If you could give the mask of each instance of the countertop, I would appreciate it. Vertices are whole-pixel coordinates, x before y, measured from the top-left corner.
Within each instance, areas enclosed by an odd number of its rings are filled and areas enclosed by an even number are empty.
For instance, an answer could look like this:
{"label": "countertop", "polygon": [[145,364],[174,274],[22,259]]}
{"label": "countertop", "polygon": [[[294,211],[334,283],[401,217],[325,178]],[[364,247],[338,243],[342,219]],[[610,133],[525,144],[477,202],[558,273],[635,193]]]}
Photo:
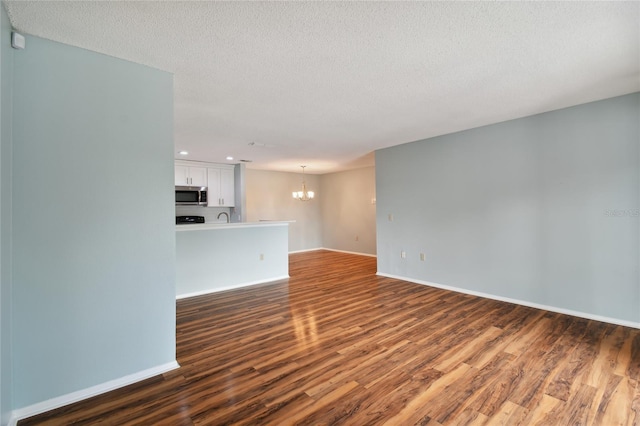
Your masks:
{"label": "countertop", "polygon": [[284,221],[276,221],[264,220],[266,221],[252,222],[226,223],[227,222],[213,222],[201,224],[188,224],[176,225],[176,232],[185,231],[212,230],[239,228],[261,227],[276,226],[284,226],[294,222],[296,220]]}

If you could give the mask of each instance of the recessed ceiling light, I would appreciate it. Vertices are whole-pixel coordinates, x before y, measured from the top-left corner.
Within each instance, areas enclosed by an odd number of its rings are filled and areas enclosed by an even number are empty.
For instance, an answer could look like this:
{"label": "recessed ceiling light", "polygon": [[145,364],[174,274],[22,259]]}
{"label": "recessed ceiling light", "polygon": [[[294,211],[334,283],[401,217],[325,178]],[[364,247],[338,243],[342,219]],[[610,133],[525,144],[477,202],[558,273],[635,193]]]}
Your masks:
{"label": "recessed ceiling light", "polygon": [[189,154],[188,151],[179,151],[179,154],[182,155],[187,155]]}
{"label": "recessed ceiling light", "polygon": [[231,156],[227,156],[226,159],[227,160],[232,160],[235,158]]}

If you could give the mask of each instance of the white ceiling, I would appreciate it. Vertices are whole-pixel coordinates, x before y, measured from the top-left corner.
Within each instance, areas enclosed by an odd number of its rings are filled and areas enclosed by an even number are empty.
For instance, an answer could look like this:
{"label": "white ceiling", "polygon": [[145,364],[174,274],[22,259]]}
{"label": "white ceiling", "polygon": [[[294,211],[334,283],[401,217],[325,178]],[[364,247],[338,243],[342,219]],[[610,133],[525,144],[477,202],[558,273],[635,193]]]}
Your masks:
{"label": "white ceiling", "polygon": [[300,172],[299,164],[307,164],[307,173],[324,173],[374,164],[372,150],[632,92],[640,91],[640,2],[213,2],[135,1],[4,1],[13,26],[19,31],[155,67],[175,73],[175,149],[190,151],[188,159],[226,163],[225,156],[251,160],[250,168]]}

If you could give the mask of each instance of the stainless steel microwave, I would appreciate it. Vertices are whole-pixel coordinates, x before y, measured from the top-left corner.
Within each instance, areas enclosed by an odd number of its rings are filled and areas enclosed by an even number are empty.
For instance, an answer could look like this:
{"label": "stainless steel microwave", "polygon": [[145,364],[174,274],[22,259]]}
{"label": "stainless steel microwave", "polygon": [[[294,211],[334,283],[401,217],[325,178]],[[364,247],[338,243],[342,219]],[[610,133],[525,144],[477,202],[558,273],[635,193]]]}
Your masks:
{"label": "stainless steel microwave", "polygon": [[175,205],[192,205],[207,206],[207,187],[189,186],[175,186]]}

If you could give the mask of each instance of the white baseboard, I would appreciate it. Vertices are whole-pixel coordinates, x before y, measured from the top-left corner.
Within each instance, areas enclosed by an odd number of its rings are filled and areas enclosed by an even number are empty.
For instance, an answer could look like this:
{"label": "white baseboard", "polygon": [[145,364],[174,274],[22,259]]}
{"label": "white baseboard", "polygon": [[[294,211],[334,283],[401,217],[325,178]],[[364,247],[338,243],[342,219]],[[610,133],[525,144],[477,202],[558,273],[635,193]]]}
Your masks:
{"label": "white baseboard", "polygon": [[364,256],[377,258],[377,255],[365,253],[348,251],[341,250],[328,248],[322,248],[322,250],[344,253],[349,254],[359,255]]}
{"label": "white baseboard", "polygon": [[181,294],[176,296],[177,300],[199,296],[209,294],[230,290],[251,286],[261,284],[271,283],[272,282],[289,279],[291,277],[288,275],[284,275],[263,280],[241,283],[223,287],[219,287],[211,289],[195,292]]}
{"label": "white baseboard", "polygon": [[365,253],[348,251],[322,247],[317,248],[309,249],[294,251],[290,251],[289,254],[294,254],[308,252],[322,250],[351,254],[364,256],[373,257],[377,257],[377,255]]}
{"label": "white baseboard", "polygon": [[294,254],[308,252],[322,250],[325,248],[319,247],[315,248],[305,249],[301,250],[291,251],[287,252],[290,254]]}
{"label": "white baseboard", "polygon": [[377,275],[401,280],[442,289],[489,299],[501,301],[562,314],[618,325],[640,329],[640,322],[635,322],[577,311],[540,304],[532,302],[489,294],[430,282],[416,279],[378,272]]}
{"label": "white baseboard", "polygon": [[176,360],[165,364],[148,369],[94,386],[57,397],[19,409],[13,411],[9,422],[9,426],[16,426],[18,421],[39,414],[101,394],[153,377],[175,369],[180,367]]}

